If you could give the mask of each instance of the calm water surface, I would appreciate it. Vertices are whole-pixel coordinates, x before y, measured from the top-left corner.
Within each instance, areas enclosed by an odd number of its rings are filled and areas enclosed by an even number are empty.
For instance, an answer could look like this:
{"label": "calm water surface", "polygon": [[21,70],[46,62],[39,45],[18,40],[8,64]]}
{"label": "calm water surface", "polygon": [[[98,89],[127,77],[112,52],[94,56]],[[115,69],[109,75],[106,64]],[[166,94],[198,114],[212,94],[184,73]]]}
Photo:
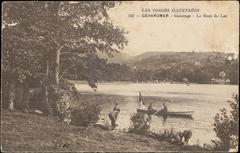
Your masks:
{"label": "calm water surface", "polygon": [[[203,143],[211,144],[211,140],[216,138],[215,134],[213,130],[213,118],[217,112],[218,113],[221,108],[229,108],[229,104],[225,101],[230,100],[233,92],[238,93],[238,86],[232,85],[208,85],[190,84],[192,85],[160,83],[156,84],[142,83],[137,84],[131,83],[104,83],[98,84],[98,90],[97,94],[114,95],[121,95],[126,99],[123,101],[118,101],[121,111],[118,118],[119,129],[127,129],[130,124],[130,118],[131,114],[136,113],[136,109],[138,106],[138,92],[141,91],[144,100],[146,104],[153,103],[153,107],[157,109],[161,108],[163,103],[167,104],[169,111],[194,111],[193,119],[189,119],[168,117],[165,122],[162,117],[153,117],[151,124],[151,131],[158,131],[162,129],[173,128],[177,130],[192,129],[193,135],[189,143],[192,144],[198,144],[203,145]],[[114,102],[104,102],[100,104],[102,108],[101,117],[107,117],[109,112],[112,110]],[[83,93],[95,92],[85,83],[75,83],[77,89]],[[155,98],[148,98],[153,97]]]}

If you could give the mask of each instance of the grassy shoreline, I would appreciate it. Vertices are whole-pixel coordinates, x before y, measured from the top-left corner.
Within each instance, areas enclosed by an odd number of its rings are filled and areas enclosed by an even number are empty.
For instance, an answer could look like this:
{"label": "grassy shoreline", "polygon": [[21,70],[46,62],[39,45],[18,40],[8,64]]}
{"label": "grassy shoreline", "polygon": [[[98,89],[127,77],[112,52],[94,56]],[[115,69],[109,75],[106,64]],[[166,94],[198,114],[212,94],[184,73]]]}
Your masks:
{"label": "grassy shoreline", "polygon": [[164,151],[205,151],[201,148],[196,146],[182,146],[174,145],[164,141],[158,141],[151,138],[140,135],[120,132],[118,131],[107,131],[94,127],[81,127],[69,125],[63,124],[65,123],[58,122],[52,118],[40,116],[34,114],[30,114],[18,112],[10,112],[7,110],[2,110],[2,135],[1,150],[4,151],[106,151],[111,152],[122,151],[127,152]]}

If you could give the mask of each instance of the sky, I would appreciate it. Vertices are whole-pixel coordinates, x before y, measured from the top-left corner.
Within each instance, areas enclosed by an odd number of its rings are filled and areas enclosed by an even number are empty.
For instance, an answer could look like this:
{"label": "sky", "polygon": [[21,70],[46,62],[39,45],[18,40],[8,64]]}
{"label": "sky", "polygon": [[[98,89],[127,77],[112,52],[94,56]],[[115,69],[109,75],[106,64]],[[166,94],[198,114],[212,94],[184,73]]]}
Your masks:
{"label": "sky", "polygon": [[[129,2],[123,2],[119,5],[109,11],[110,18],[114,24],[123,28],[129,32],[126,36],[128,40],[128,45],[123,50],[123,52],[132,55],[137,55],[145,52],[160,51],[170,51],[179,52],[183,51],[190,52],[194,51],[197,52],[209,52],[216,51],[214,52],[237,53],[238,55],[239,49],[239,5],[237,1],[217,1],[213,2],[203,1],[196,2],[196,1],[185,2],[181,1],[135,1]],[[153,9],[176,9],[182,9],[186,9],[199,9],[199,12],[195,13],[182,13],[166,12],[170,15],[174,16],[175,14],[182,15],[193,15],[195,16],[190,18],[180,17],[159,18],[157,17],[142,17],[142,14],[148,13],[149,14],[154,14]],[[215,14],[219,16],[218,18],[208,17],[209,18],[203,17],[204,14],[211,15]],[[139,15],[139,17],[128,17],[128,14],[132,14]],[[150,9],[152,12],[142,12],[142,9]],[[196,18],[196,14],[202,15],[201,18]],[[226,17],[220,17],[220,14],[228,16]],[[157,14],[165,14],[167,13],[157,12]]]}

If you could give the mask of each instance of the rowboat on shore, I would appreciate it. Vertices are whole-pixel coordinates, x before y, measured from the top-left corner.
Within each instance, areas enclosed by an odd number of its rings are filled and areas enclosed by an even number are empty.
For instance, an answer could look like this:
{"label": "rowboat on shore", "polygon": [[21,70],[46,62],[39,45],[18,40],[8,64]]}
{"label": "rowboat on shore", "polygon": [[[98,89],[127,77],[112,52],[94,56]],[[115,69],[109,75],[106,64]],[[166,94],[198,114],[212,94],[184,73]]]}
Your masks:
{"label": "rowboat on shore", "polygon": [[154,110],[150,111],[142,109],[137,109],[137,112],[139,112],[151,115],[155,113],[157,113],[154,115],[161,116],[170,116],[179,117],[192,118],[192,116],[194,112],[195,111],[185,111],[177,112],[169,111],[165,112],[161,111],[157,112],[159,110]]}

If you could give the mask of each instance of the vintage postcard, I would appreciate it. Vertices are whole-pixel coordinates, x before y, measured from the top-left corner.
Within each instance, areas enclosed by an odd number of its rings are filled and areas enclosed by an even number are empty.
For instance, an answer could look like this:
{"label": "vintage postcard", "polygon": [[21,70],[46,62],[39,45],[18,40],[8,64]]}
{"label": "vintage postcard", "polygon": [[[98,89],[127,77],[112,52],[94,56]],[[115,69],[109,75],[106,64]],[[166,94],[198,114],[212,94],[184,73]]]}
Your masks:
{"label": "vintage postcard", "polygon": [[234,1],[6,1],[2,3],[1,48],[1,151],[6,152],[172,152],[238,152],[239,136],[239,1]]}

